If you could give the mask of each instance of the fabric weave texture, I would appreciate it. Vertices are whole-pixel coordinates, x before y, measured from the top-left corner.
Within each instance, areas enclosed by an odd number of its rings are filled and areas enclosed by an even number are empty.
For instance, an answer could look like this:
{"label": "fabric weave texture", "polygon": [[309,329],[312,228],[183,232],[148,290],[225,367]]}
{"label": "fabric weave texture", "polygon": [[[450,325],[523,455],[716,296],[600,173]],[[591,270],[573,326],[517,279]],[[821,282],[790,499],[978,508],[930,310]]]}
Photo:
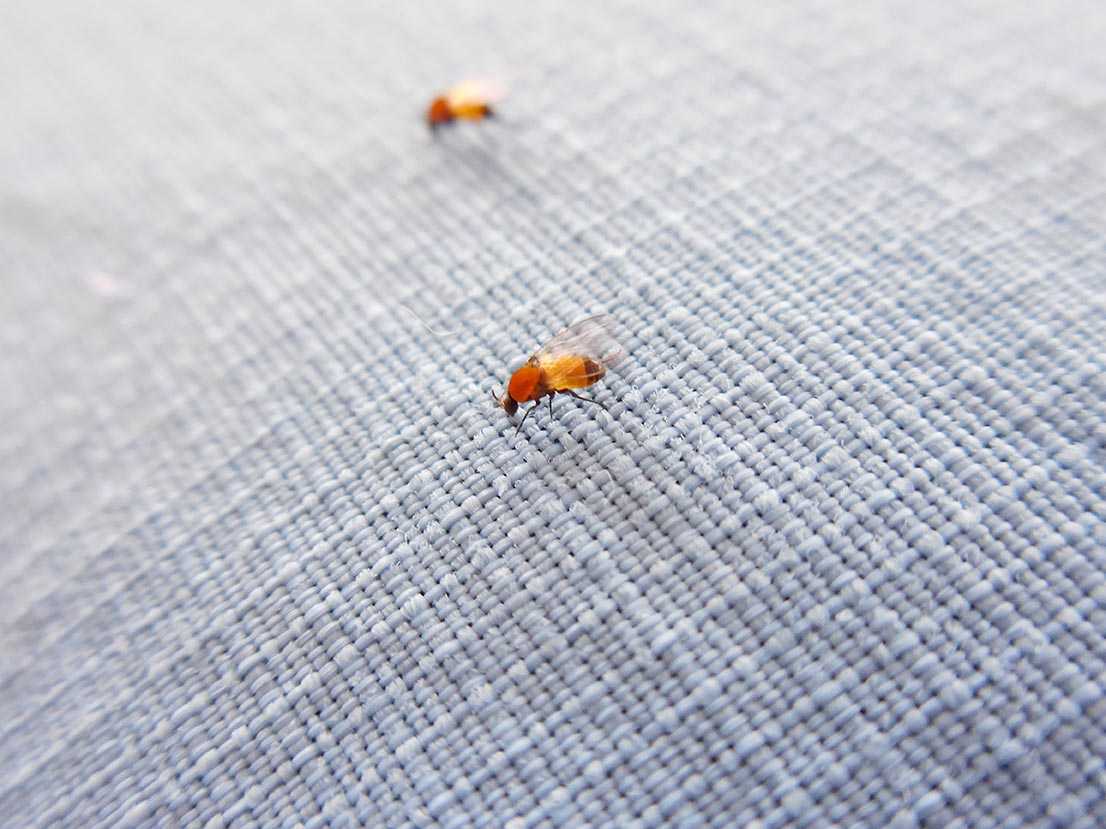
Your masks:
{"label": "fabric weave texture", "polygon": [[[0,823],[4,826],[356,827],[1093,827],[1106,825],[1106,15],[1095,2],[845,3],[197,3],[13,0],[0,11],[0,346]],[[629,358],[591,392],[611,413],[564,398],[533,415],[521,435],[493,402],[513,368],[558,328],[597,311],[616,317]],[[475,74],[500,79],[510,92],[495,121],[427,132],[421,110],[444,87]]]}

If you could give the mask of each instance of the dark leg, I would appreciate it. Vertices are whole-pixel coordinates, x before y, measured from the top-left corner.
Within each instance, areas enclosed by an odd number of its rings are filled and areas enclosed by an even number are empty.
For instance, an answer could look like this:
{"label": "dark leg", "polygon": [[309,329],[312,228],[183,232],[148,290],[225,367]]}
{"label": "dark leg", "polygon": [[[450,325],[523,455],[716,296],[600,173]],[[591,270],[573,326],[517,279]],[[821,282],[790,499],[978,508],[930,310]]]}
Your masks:
{"label": "dark leg", "polygon": [[581,401],[599,406],[605,410],[609,411],[608,407],[604,404],[598,401],[582,397],[573,391],[567,389],[567,393],[574,398]]}
{"label": "dark leg", "polygon": [[515,435],[517,435],[528,418],[538,407],[538,403],[534,403],[536,404],[530,408],[532,409],[527,410],[522,420],[516,429]]}
{"label": "dark leg", "polygon": [[553,405],[554,394],[549,394],[549,405],[550,417],[552,420],[553,412]]}

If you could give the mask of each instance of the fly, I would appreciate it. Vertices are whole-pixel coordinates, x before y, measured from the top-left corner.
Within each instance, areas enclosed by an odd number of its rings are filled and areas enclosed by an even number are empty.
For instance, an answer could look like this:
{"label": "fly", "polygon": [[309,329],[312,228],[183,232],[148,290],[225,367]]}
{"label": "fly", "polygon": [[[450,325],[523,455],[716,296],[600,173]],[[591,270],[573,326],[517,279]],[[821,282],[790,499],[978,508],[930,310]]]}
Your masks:
{"label": "fly", "polygon": [[602,314],[583,319],[559,332],[512,374],[503,395],[497,399],[497,404],[510,416],[515,415],[520,403],[533,402],[516,429],[517,435],[528,417],[536,410],[541,399],[548,396],[551,417],[553,397],[558,394],[565,394],[582,401],[607,409],[605,404],[577,395],[577,390],[592,386],[605,376],[609,368],[626,355],[614,334],[614,321],[610,316]]}

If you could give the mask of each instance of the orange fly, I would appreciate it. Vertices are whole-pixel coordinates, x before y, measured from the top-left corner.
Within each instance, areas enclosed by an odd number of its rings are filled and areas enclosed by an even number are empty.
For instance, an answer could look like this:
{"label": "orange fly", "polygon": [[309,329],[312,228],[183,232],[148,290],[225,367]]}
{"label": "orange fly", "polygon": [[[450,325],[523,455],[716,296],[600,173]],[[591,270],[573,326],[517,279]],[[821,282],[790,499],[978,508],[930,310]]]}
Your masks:
{"label": "orange fly", "polygon": [[602,403],[577,395],[576,390],[591,386],[604,377],[608,369],[623,357],[625,353],[615,337],[613,320],[608,315],[597,315],[580,320],[556,335],[512,374],[505,391],[496,403],[510,415],[514,415],[520,403],[533,402],[516,429],[516,434],[520,431],[527,418],[536,410],[541,399],[548,396],[551,417],[553,397],[559,393],[567,394],[579,400],[606,408]]}
{"label": "orange fly", "polygon": [[455,120],[483,120],[494,116],[493,106],[502,96],[501,91],[493,84],[487,82],[467,81],[454,87],[444,94],[435,98],[428,107],[426,115],[427,122],[432,131]]}

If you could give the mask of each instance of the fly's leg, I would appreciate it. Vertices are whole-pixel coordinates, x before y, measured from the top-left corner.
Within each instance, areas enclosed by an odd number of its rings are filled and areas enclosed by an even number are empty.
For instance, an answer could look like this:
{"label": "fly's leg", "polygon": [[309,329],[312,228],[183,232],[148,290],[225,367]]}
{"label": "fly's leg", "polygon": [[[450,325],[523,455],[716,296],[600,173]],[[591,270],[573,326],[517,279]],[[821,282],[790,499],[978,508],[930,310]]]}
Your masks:
{"label": "fly's leg", "polygon": [[552,420],[553,414],[553,404],[554,394],[549,394],[549,407],[550,417]]}
{"label": "fly's leg", "polygon": [[538,403],[536,402],[524,415],[522,420],[516,429],[515,435],[517,435],[521,430],[526,421],[529,417],[538,407]]}
{"label": "fly's leg", "polygon": [[607,406],[599,401],[583,397],[579,395],[573,390],[566,390],[567,393],[574,398],[583,402],[599,406],[600,407],[609,412],[609,410]]}

